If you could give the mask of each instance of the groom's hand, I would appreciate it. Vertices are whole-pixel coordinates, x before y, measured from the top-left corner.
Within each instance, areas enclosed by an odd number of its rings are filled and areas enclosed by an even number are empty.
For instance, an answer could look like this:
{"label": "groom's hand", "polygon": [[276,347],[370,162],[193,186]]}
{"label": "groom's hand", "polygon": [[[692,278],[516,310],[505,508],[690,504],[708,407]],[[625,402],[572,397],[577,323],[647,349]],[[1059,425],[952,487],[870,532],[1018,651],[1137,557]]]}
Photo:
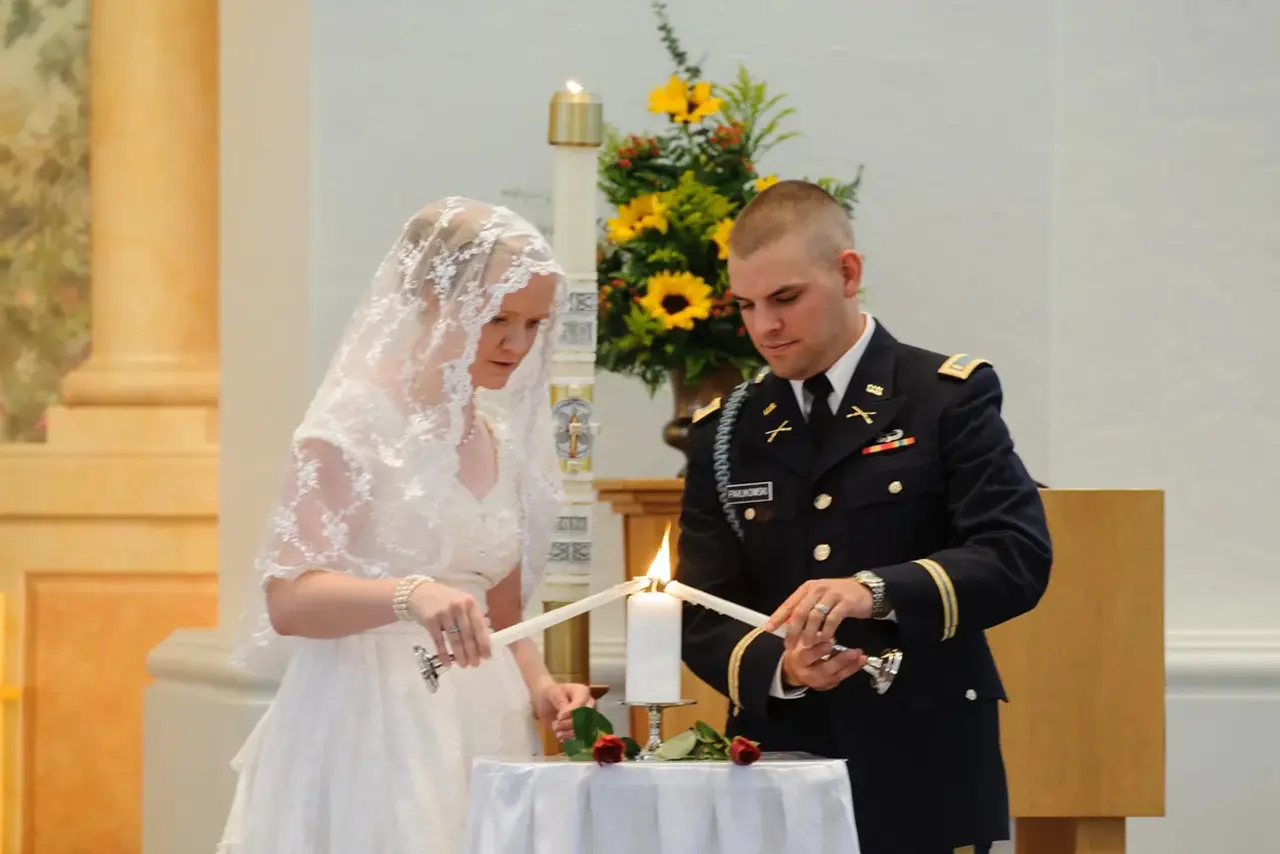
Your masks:
{"label": "groom's hand", "polygon": [[830,640],[843,620],[848,618],[867,619],[871,617],[873,602],[870,590],[859,581],[851,578],[829,578],[806,581],[772,613],[764,628],[769,632],[785,625],[788,635],[799,635],[800,645],[812,647],[825,640]]}
{"label": "groom's hand", "polygon": [[857,672],[866,664],[867,658],[861,650],[851,649],[831,656],[831,641],[823,641],[809,647],[800,642],[798,634],[792,632],[784,640],[784,653],[782,659],[782,678],[784,683],[792,687],[806,687],[821,691],[830,690]]}

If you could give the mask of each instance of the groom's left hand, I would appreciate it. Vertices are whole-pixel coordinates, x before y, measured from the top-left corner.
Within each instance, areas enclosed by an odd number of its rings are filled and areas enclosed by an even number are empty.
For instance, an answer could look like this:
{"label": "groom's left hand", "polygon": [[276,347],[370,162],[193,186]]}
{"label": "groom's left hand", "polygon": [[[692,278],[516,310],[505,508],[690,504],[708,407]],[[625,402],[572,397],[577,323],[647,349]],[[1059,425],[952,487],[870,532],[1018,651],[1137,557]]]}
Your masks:
{"label": "groom's left hand", "polygon": [[558,741],[564,742],[573,737],[572,713],[575,708],[595,706],[588,686],[575,683],[550,683],[542,689],[538,705],[539,717],[545,726],[552,731]]}

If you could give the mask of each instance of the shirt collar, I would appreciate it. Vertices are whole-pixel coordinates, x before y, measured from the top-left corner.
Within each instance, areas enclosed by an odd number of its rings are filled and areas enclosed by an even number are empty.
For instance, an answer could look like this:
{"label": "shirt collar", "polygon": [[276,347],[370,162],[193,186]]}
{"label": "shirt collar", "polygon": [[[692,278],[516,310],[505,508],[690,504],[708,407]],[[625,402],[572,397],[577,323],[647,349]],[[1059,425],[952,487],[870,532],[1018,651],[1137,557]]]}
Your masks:
{"label": "shirt collar", "polygon": [[[874,317],[866,312],[862,312],[865,322],[864,329],[858,339],[825,373],[831,383],[833,389],[829,398],[829,404],[833,412],[843,398],[859,363],[868,346],[876,325]],[[790,380],[791,386],[802,411],[807,413],[809,409],[802,380]]]}

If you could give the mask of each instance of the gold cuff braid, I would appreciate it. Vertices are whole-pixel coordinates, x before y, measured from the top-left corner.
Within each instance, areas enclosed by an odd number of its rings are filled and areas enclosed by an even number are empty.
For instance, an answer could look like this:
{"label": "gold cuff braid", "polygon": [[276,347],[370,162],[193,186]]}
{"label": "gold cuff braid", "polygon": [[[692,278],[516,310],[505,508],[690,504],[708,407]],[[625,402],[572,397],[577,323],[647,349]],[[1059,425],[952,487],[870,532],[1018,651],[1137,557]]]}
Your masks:
{"label": "gold cuff braid", "polygon": [[740,681],[739,674],[742,659],[748,646],[765,631],[761,626],[751,630],[742,637],[734,648],[729,658],[727,683],[728,687],[729,699],[736,714],[741,705],[739,693],[740,689]]}
{"label": "gold cuff braid", "polygon": [[941,602],[943,627],[941,639],[948,640],[954,636],[958,628],[958,602],[953,584],[949,576],[939,563],[931,559],[921,559],[914,561],[928,572],[937,586]]}

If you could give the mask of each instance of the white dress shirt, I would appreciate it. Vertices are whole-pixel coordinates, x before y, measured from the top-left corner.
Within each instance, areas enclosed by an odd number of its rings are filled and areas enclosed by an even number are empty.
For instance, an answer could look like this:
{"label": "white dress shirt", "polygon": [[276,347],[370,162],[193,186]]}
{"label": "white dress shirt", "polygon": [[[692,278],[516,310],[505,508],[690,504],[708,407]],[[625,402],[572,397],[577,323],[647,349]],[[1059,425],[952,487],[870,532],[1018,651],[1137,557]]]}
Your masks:
{"label": "white dress shirt", "polygon": [[[869,313],[863,312],[865,323],[863,332],[856,341],[825,373],[832,386],[828,401],[829,408],[834,414],[842,400],[862,357],[866,350],[876,326],[876,321]],[[785,690],[782,682],[782,665],[780,660],[770,690],[771,695],[778,698],[791,699],[802,696],[808,690],[804,688]],[[802,413],[807,420],[813,404],[813,396],[803,388],[803,380],[790,380],[791,385]],[[894,619],[892,614],[885,619]]]}

